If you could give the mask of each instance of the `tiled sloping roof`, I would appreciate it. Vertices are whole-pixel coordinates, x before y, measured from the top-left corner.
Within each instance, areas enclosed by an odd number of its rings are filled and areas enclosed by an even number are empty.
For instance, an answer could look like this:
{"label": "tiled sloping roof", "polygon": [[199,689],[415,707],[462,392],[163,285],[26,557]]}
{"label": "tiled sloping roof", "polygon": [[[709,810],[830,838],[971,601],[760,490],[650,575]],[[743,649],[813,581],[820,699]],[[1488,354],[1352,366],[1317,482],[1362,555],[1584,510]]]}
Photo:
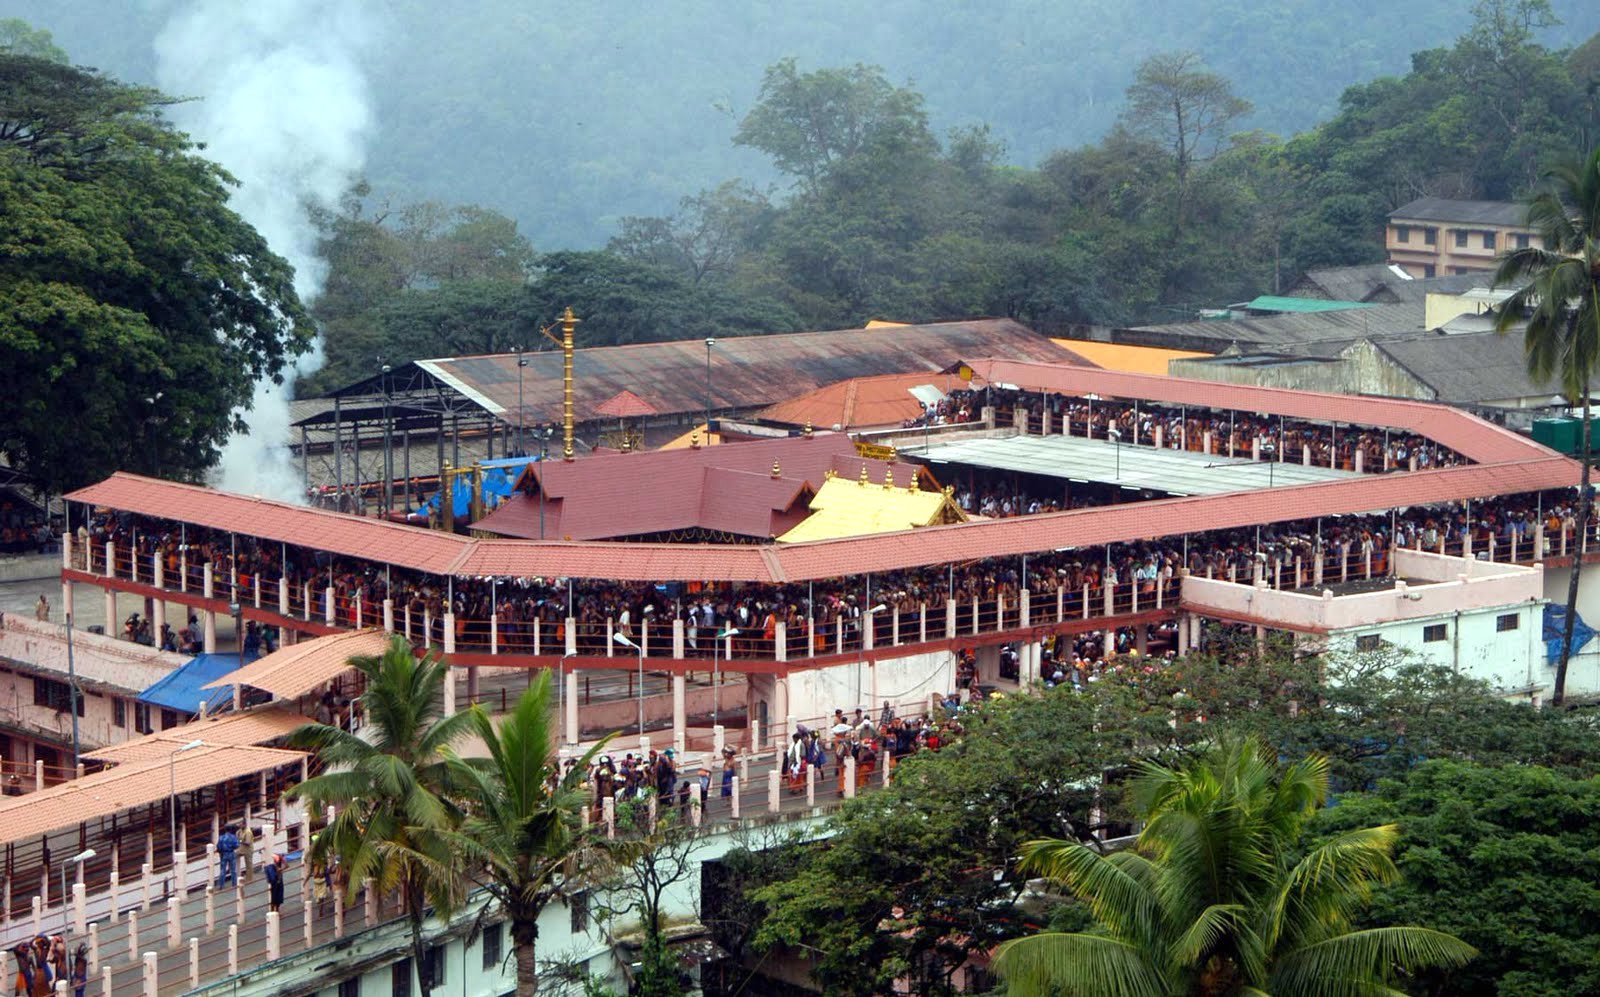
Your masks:
{"label": "tiled sloping roof", "polygon": [[[519,485],[524,491],[545,488],[544,538],[586,540],[669,532],[697,527],[762,538],[770,537],[779,524],[772,516],[793,508],[807,485],[814,493],[830,468],[842,475],[856,476],[865,462],[847,435],[825,435],[756,440],[688,450],[595,455],[571,462],[551,461],[530,465]],[[528,494],[511,498],[473,527],[502,535],[531,539],[539,536],[539,498]],[[909,483],[919,468],[897,461],[893,466],[897,480]],[[883,461],[871,461],[876,479],[881,480]],[[773,463],[779,464],[781,479],[771,479]],[[707,476],[712,471],[735,473]]]}
{"label": "tiled sloping roof", "polygon": [[769,582],[780,578],[770,545],[579,542],[544,542],[513,540],[484,540],[459,564],[458,573],[465,576],[530,577],[558,578],[563,577],[613,579],[625,581],[710,580]]}
{"label": "tiled sloping roof", "polygon": [[301,752],[251,746],[206,744],[200,747],[155,759],[121,765],[24,796],[0,798],[0,844],[8,844],[88,822],[133,808],[167,799],[174,792],[185,793],[282,766],[299,765],[306,756]]}
{"label": "tiled sloping roof", "polygon": [[1351,424],[1402,429],[1418,433],[1482,464],[1538,459],[1552,455],[1549,450],[1513,432],[1446,405],[1419,401],[1258,387],[1192,379],[1153,376],[1060,365],[968,359],[977,379],[1029,388],[1078,395],[1094,393],[1107,398],[1134,399],[1266,413],[1308,420]]}
{"label": "tiled sloping roof", "polygon": [[906,420],[922,415],[922,405],[908,390],[927,383],[947,393],[964,386],[952,375],[924,372],[855,378],[836,383],[802,394],[761,410],[756,415],[760,419],[796,426],[810,424],[818,429],[897,426]]}
{"label": "tiled sloping roof", "polygon": [[1559,385],[1552,383],[1539,384],[1528,375],[1522,336],[1488,332],[1464,334],[1429,334],[1386,340],[1373,345],[1434,390],[1441,401],[1463,404],[1556,395],[1560,393]]}
{"label": "tiled sloping roof", "polygon": [[628,418],[653,415],[657,414],[657,410],[633,392],[625,389],[597,407],[595,414],[619,418]]}
{"label": "tiled sloping roof", "polygon": [[1525,205],[1513,202],[1471,200],[1457,200],[1434,197],[1422,197],[1391,211],[1388,217],[1393,222],[1417,220],[1445,223],[1476,224],[1503,226],[1525,226],[1527,222],[1527,209]]}
{"label": "tiled sloping roof", "polygon": [[471,542],[465,537],[260,498],[118,472],[104,480],[69,494],[68,500],[146,515],[177,519],[216,529],[394,565],[405,565],[429,572],[444,573]]}
{"label": "tiled sloping roof", "polygon": [[351,668],[350,658],[382,655],[391,638],[382,631],[370,628],[357,631],[331,634],[281,648],[209,683],[205,688],[222,688],[234,685],[245,685],[264,690],[280,698],[293,698],[313,690]]}
{"label": "tiled sloping roof", "polygon": [[[966,355],[1000,355],[1051,362],[1080,362],[1080,358],[1036,332],[1008,318],[867,329],[860,328],[818,332],[718,338],[710,352],[710,404],[715,410],[759,408],[814,388],[863,375],[942,370]],[[702,413],[706,410],[708,350],[702,339],[578,349],[574,358],[574,410],[579,422],[600,418],[599,406],[619,393],[630,390],[661,414]],[[516,353],[416,361],[416,366],[441,379],[497,417],[515,419],[519,382]],[[522,371],[523,412],[527,423],[559,422],[562,416],[562,359],[558,350],[522,354],[529,364]]]}
{"label": "tiled sloping roof", "polygon": [[175,748],[196,739],[219,745],[259,745],[285,737],[298,727],[311,722],[308,718],[278,704],[241,713],[231,713],[209,716],[204,720],[160,731],[84,754],[83,758],[118,763],[128,763],[158,759],[165,762]]}

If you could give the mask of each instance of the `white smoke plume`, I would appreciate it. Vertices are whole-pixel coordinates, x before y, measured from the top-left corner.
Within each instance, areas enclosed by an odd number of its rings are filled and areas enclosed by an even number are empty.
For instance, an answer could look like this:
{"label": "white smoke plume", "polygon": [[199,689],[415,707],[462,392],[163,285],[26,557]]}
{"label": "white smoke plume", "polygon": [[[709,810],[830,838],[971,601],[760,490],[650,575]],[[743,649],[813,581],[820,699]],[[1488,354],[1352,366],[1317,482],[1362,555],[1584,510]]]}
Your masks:
{"label": "white smoke plume", "polygon": [[[373,119],[361,58],[375,33],[360,3],[339,0],[182,0],[155,41],[158,84],[169,95],[198,98],[170,109],[176,123],[207,146],[204,154],[220,163],[240,181],[230,204],[264,236],[271,248],[295,266],[295,288],[303,301],[315,299],[326,276],[326,263],[316,255],[317,233],[307,215],[309,205],[332,207],[365,163],[365,144]],[[247,419],[251,432],[232,436],[223,453],[217,482],[227,490],[304,502],[300,471],[285,445],[290,437],[290,391],[294,375],[313,371],[322,364],[321,346],[300,359],[282,387],[259,381]]]}

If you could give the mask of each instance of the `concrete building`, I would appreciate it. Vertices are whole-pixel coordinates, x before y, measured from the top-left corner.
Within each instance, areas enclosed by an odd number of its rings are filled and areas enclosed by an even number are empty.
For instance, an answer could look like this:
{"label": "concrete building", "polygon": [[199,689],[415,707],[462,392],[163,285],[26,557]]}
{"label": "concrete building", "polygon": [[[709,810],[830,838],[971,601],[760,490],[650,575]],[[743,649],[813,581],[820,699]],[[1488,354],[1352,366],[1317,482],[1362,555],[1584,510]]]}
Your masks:
{"label": "concrete building", "polygon": [[1506,251],[1541,244],[1537,233],[1526,224],[1526,207],[1512,202],[1455,200],[1424,196],[1390,212],[1384,241],[1389,262],[1420,278],[1494,270],[1499,256]]}

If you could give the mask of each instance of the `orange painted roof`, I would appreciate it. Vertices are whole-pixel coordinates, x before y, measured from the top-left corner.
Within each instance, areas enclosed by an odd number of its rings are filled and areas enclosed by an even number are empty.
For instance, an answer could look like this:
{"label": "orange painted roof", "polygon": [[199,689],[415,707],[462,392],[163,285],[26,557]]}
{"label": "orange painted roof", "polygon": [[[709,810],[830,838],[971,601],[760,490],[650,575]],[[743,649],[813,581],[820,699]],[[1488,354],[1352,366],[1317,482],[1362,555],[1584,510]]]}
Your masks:
{"label": "orange painted roof", "polygon": [[657,409],[630,390],[624,389],[597,407],[594,411],[599,415],[621,418],[629,418],[653,415],[657,414]]}
{"label": "orange painted roof", "polygon": [[233,685],[245,685],[264,690],[280,698],[292,698],[313,690],[350,669],[349,658],[382,655],[389,642],[389,636],[374,627],[357,631],[337,633],[282,647],[208,684],[203,688],[220,688]]}
{"label": "orange painted roof", "polygon": [[298,727],[311,722],[308,718],[280,705],[271,705],[245,712],[216,715],[117,744],[111,745],[82,755],[87,759],[121,763],[127,763],[155,759],[166,760],[175,748],[196,739],[219,745],[259,745],[285,737]]}
{"label": "orange painted roof", "polygon": [[1101,368],[1123,372],[1166,376],[1168,372],[1168,361],[1176,359],[1208,357],[1213,354],[1203,352],[1069,339],[1055,338],[1052,342],[1085,358]]}

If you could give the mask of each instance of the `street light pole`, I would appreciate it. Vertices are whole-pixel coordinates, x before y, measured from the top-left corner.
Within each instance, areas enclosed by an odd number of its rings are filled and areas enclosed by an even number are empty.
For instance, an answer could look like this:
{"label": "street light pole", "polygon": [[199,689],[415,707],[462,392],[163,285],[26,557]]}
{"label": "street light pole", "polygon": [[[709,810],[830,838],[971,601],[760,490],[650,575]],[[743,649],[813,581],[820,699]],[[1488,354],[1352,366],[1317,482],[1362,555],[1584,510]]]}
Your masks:
{"label": "street light pole", "polygon": [[638,714],[638,732],[642,738],[645,732],[644,719],[644,651],[642,644],[636,643],[621,633],[614,633],[613,638],[616,643],[637,650],[638,654],[638,690],[637,694]]}
{"label": "street light pole", "polygon": [[[177,754],[204,746],[203,740],[197,739],[191,741],[172,750],[169,755],[169,855],[175,856],[177,847],[175,762]],[[172,869],[174,880],[178,870]]]}
{"label": "street light pole", "polygon": [[390,364],[384,363],[381,367],[381,383],[383,395],[383,441],[384,445],[383,456],[384,481],[383,494],[385,519],[392,513],[393,503],[393,482],[392,433],[389,375],[392,368]]}
{"label": "street light pole", "polygon": [[523,395],[524,373],[527,363],[524,353],[525,347],[520,345],[516,348],[518,375],[517,439],[517,449],[519,454],[523,454],[523,426],[524,418]]}
{"label": "street light pole", "polygon": [[66,887],[66,868],[68,864],[77,865],[76,882],[83,882],[82,863],[96,856],[97,852],[91,848],[79,853],[60,866],[62,909],[62,934],[65,935],[68,929],[69,905]]}
{"label": "street light pole", "polygon": [[716,342],[714,337],[707,337],[705,341],[706,349],[706,443],[710,443],[712,403],[712,349]]}

